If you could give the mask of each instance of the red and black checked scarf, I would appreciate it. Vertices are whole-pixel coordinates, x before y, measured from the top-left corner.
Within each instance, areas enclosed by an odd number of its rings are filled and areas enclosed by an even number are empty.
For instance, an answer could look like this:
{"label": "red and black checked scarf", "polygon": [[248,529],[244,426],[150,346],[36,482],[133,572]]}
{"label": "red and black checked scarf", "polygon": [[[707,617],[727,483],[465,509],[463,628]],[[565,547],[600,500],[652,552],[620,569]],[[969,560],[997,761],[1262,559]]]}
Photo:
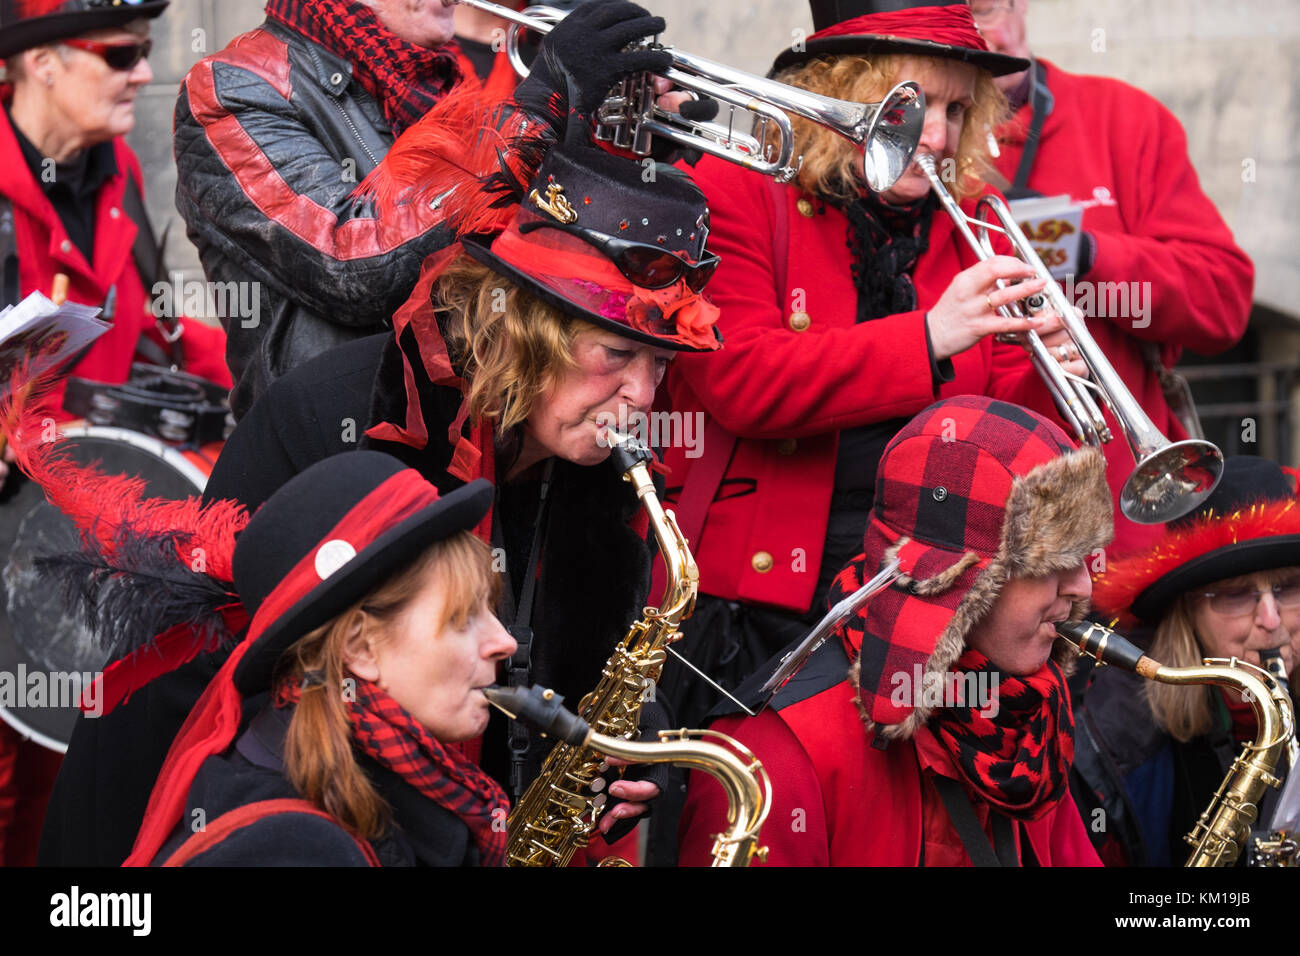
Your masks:
{"label": "red and black checked scarf", "polygon": [[[509,810],[509,802],[504,790],[475,764],[456,750],[440,742],[383,690],[369,681],[357,680],[357,700],[348,707],[356,745],[364,752],[436,803],[459,817],[468,827],[481,855],[481,866],[502,867],[506,859],[507,835],[504,827],[494,825],[494,812]],[[297,703],[302,689],[294,683],[284,683],[276,691],[275,703],[279,708]]]}
{"label": "red and black checked scarf", "polygon": [[384,27],[370,8],[354,0],[268,0],[266,15],[314,41],[352,64],[354,77],[381,105],[396,137],[416,122],[461,79],[462,74],[453,46],[429,49],[406,42]]}
{"label": "red and black checked scarf", "polygon": [[[998,672],[998,713],[992,718],[980,715],[988,701],[974,701],[937,710],[927,725],[951,756],[968,784],[987,802],[1018,820],[1034,820],[1048,812],[1064,792],[1073,755],[1073,722],[1063,674],[1054,662],[1026,678]],[[997,669],[979,652],[967,649],[952,668],[961,686],[967,686],[960,677],[966,673],[992,673]],[[991,678],[985,686],[992,687]]]}

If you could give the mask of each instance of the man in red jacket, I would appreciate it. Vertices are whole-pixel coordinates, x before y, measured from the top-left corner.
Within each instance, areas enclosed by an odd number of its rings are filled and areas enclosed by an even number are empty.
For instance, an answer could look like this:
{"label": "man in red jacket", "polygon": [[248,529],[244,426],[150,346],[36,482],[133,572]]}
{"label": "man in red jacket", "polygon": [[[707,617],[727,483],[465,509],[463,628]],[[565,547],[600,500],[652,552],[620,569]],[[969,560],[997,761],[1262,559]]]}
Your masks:
{"label": "man in red jacket", "polygon": [[[1089,331],[1140,405],[1169,439],[1178,440],[1188,435],[1161,387],[1160,368],[1172,368],[1184,347],[1209,355],[1231,347],[1246,331],[1253,286],[1254,267],[1203,190],[1189,158],[1184,130],[1171,112],[1148,94],[1112,78],[1069,74],[1030,53],[1026,29],[1028,0],[971,0],[971,11],[991,51],[1032,60],[1030,70],[996,78],[1016,113],[998,131],[998,169],[1011,186],[1003,189],[1009,197],[1068,195],[1083,208],[1078,266],[1070,287],[1087,318]],[[1154,545],[1162,526],[1136,525],[1116,513],[1115,553]],[[1109,484],[1117,494],[1135,464],[1120,433],[1106,448]]]}
{"label": "man in red jacket", "polygon": [[[1084,560],[1111,537],[1111,504],[1102,456],[1092,448],[1076,451],[1060,428],[1028,409],[984,397],[962,396],[934,404],[914,418],[889,444],[880,463],[875,501],[862,552],[838,576],[828,603],[847,597],[896,558],[900,577],[839,626],[755,717],[725,716],[712,725],[750,747],[774,780],[771,810],[762,834],[770,865],[1098,865],[1067,783],[1073,752],[1073,721],[1054,623],[1083,615],[1092,588]],[[726,799],[713,779],[693,773],[680,829],[681,863],[707,863],[714,834],[725,830]],[[776,669],[774,660],[737,693],[749,707],[764,703],[760,688]]]}

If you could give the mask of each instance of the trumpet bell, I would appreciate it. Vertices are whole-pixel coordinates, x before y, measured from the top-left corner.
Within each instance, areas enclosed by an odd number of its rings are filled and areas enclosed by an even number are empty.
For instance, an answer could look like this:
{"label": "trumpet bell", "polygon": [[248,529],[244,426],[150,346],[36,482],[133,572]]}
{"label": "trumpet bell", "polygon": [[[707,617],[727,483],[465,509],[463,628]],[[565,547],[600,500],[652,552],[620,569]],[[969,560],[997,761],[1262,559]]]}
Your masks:
{"label": "trumpet bell", "polygon": [[1124,485],[1120,497],[1120,509],[1124,516],[1133,521],[1146,524],[1165,523],[1191,512],[1207,498],[1218,484],[1224,465],[1222,453],[1213,443],[1197,439],[1190,439],[1168,444],[1141,460]]}
{"label": "trumpet bell", "polygon": [[894,87],[876,109],[875,116],[863,139],[864,157],[864,179],[872,191],[880,192],[891,188],[911,164],[923,129],[925,116],[925,98],[919,87],[913,83],[901,83]]}

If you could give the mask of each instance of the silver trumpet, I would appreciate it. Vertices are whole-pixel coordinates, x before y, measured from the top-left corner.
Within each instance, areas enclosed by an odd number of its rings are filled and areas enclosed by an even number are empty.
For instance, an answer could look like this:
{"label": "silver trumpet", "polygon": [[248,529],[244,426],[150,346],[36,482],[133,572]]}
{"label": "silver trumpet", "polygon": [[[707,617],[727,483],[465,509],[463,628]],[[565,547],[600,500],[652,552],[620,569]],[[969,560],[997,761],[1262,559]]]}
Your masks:
{"label": "silver trumpet", "polygon": [[921,155],[914,160],[930,181],[931,189],[979,259],[985,260],[995,255],[988,237],[991,231],[1005,234],[1017,255],[1047,284],[1042,294],[998,311],[1005,316],[1021,317],[1043,310],[1048,302],[1061,317],[1064,326],[1094,380],[1068,374],[1052,356],[1034,331],[1024,332],[1024,342],[1036,371],[1043,377],[1064,420],[1073,428],[1080,442],[1099,446],[1113,437],[1093,392],[1109,407],[1129,443],[1136,465],[1121,491],[1120,508],[1124,516],[1137,523],[1160,524],[1189,513],[1208,497],[1217,485],[1223,470],[1223,453],[1212,443],[1198,438],[1172,442],[1159,431],[1125,386],[1012,216],[1003,199],[992,195],[981,198],[974,217],[967,216],[939,179],[933,156]]}
{"label": "silver trumpet", "polygon": [[[771,176],[783,184],[792,180],[800,170],[801,158],[794,155],[794,136],[789,114],[794,114],[828,128],[864,149],[863,179],[874,192],[890,188],[910,165],[924,124],[925,96],[917,84],[904,81],[893,88],[879,104],[859,104],[827,97],[728,67],[705,58],[668,47],[674,65],[662,75],[680,88],[710,97],[728,106],[727,123],[693,121],[659,107],[650,74],[627,77],[597,111],[595,137],[640,155],[648,155],[655,136]],[[565,13],[546,6],[531,6],[527,15],[485,0],[443,0],[444,6],[461,2],[512,22],[506,40],[508,56],[520,76],[529,72],[518,52],[519,31],[524,28],[546,35]],[[748,133],[736,129],[737,112],[753,116]]]}

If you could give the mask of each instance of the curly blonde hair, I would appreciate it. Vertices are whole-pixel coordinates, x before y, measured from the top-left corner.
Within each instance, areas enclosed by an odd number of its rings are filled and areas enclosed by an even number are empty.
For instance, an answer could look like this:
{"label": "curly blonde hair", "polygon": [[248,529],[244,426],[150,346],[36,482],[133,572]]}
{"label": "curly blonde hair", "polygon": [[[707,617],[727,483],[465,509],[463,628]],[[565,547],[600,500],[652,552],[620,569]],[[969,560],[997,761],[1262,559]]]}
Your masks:
{"label": "curly blonde hair", "polygon": [[[879,54],[870,56],[844,55],[816,58],[777,74],[776,80],[822,95],[858,103],[878,103],[898,81],[913,80],[924,86],[926,77],[938,68],[951,66],[953,62],[938,58],[900,54]],[[797,182],[804,190],[829,199],[847,201],[855,200],[865,188],[860,171],[862,152],[858,146],[828,128],[799,117],[794,117],[795,151],[804,160]],[[993,169],[988,150],[988,135],[1008,114],[1007,101],[987,71],[978,69],[972,105],[966,113],[955,159],[957,175],[945,185],[959,200],[980,192],[984,174]]]}
{"label": "curly blonde hair", "polygon": [[476,260],[462,254],[445,270],[433,292],[433,307],[451,314],[445,330],[450,355],[462,370],[471,419],[492,418],[502,432],[526,422],[538,398],[575,366],[572,349],[576,335],[592,326],[527,293]]}

